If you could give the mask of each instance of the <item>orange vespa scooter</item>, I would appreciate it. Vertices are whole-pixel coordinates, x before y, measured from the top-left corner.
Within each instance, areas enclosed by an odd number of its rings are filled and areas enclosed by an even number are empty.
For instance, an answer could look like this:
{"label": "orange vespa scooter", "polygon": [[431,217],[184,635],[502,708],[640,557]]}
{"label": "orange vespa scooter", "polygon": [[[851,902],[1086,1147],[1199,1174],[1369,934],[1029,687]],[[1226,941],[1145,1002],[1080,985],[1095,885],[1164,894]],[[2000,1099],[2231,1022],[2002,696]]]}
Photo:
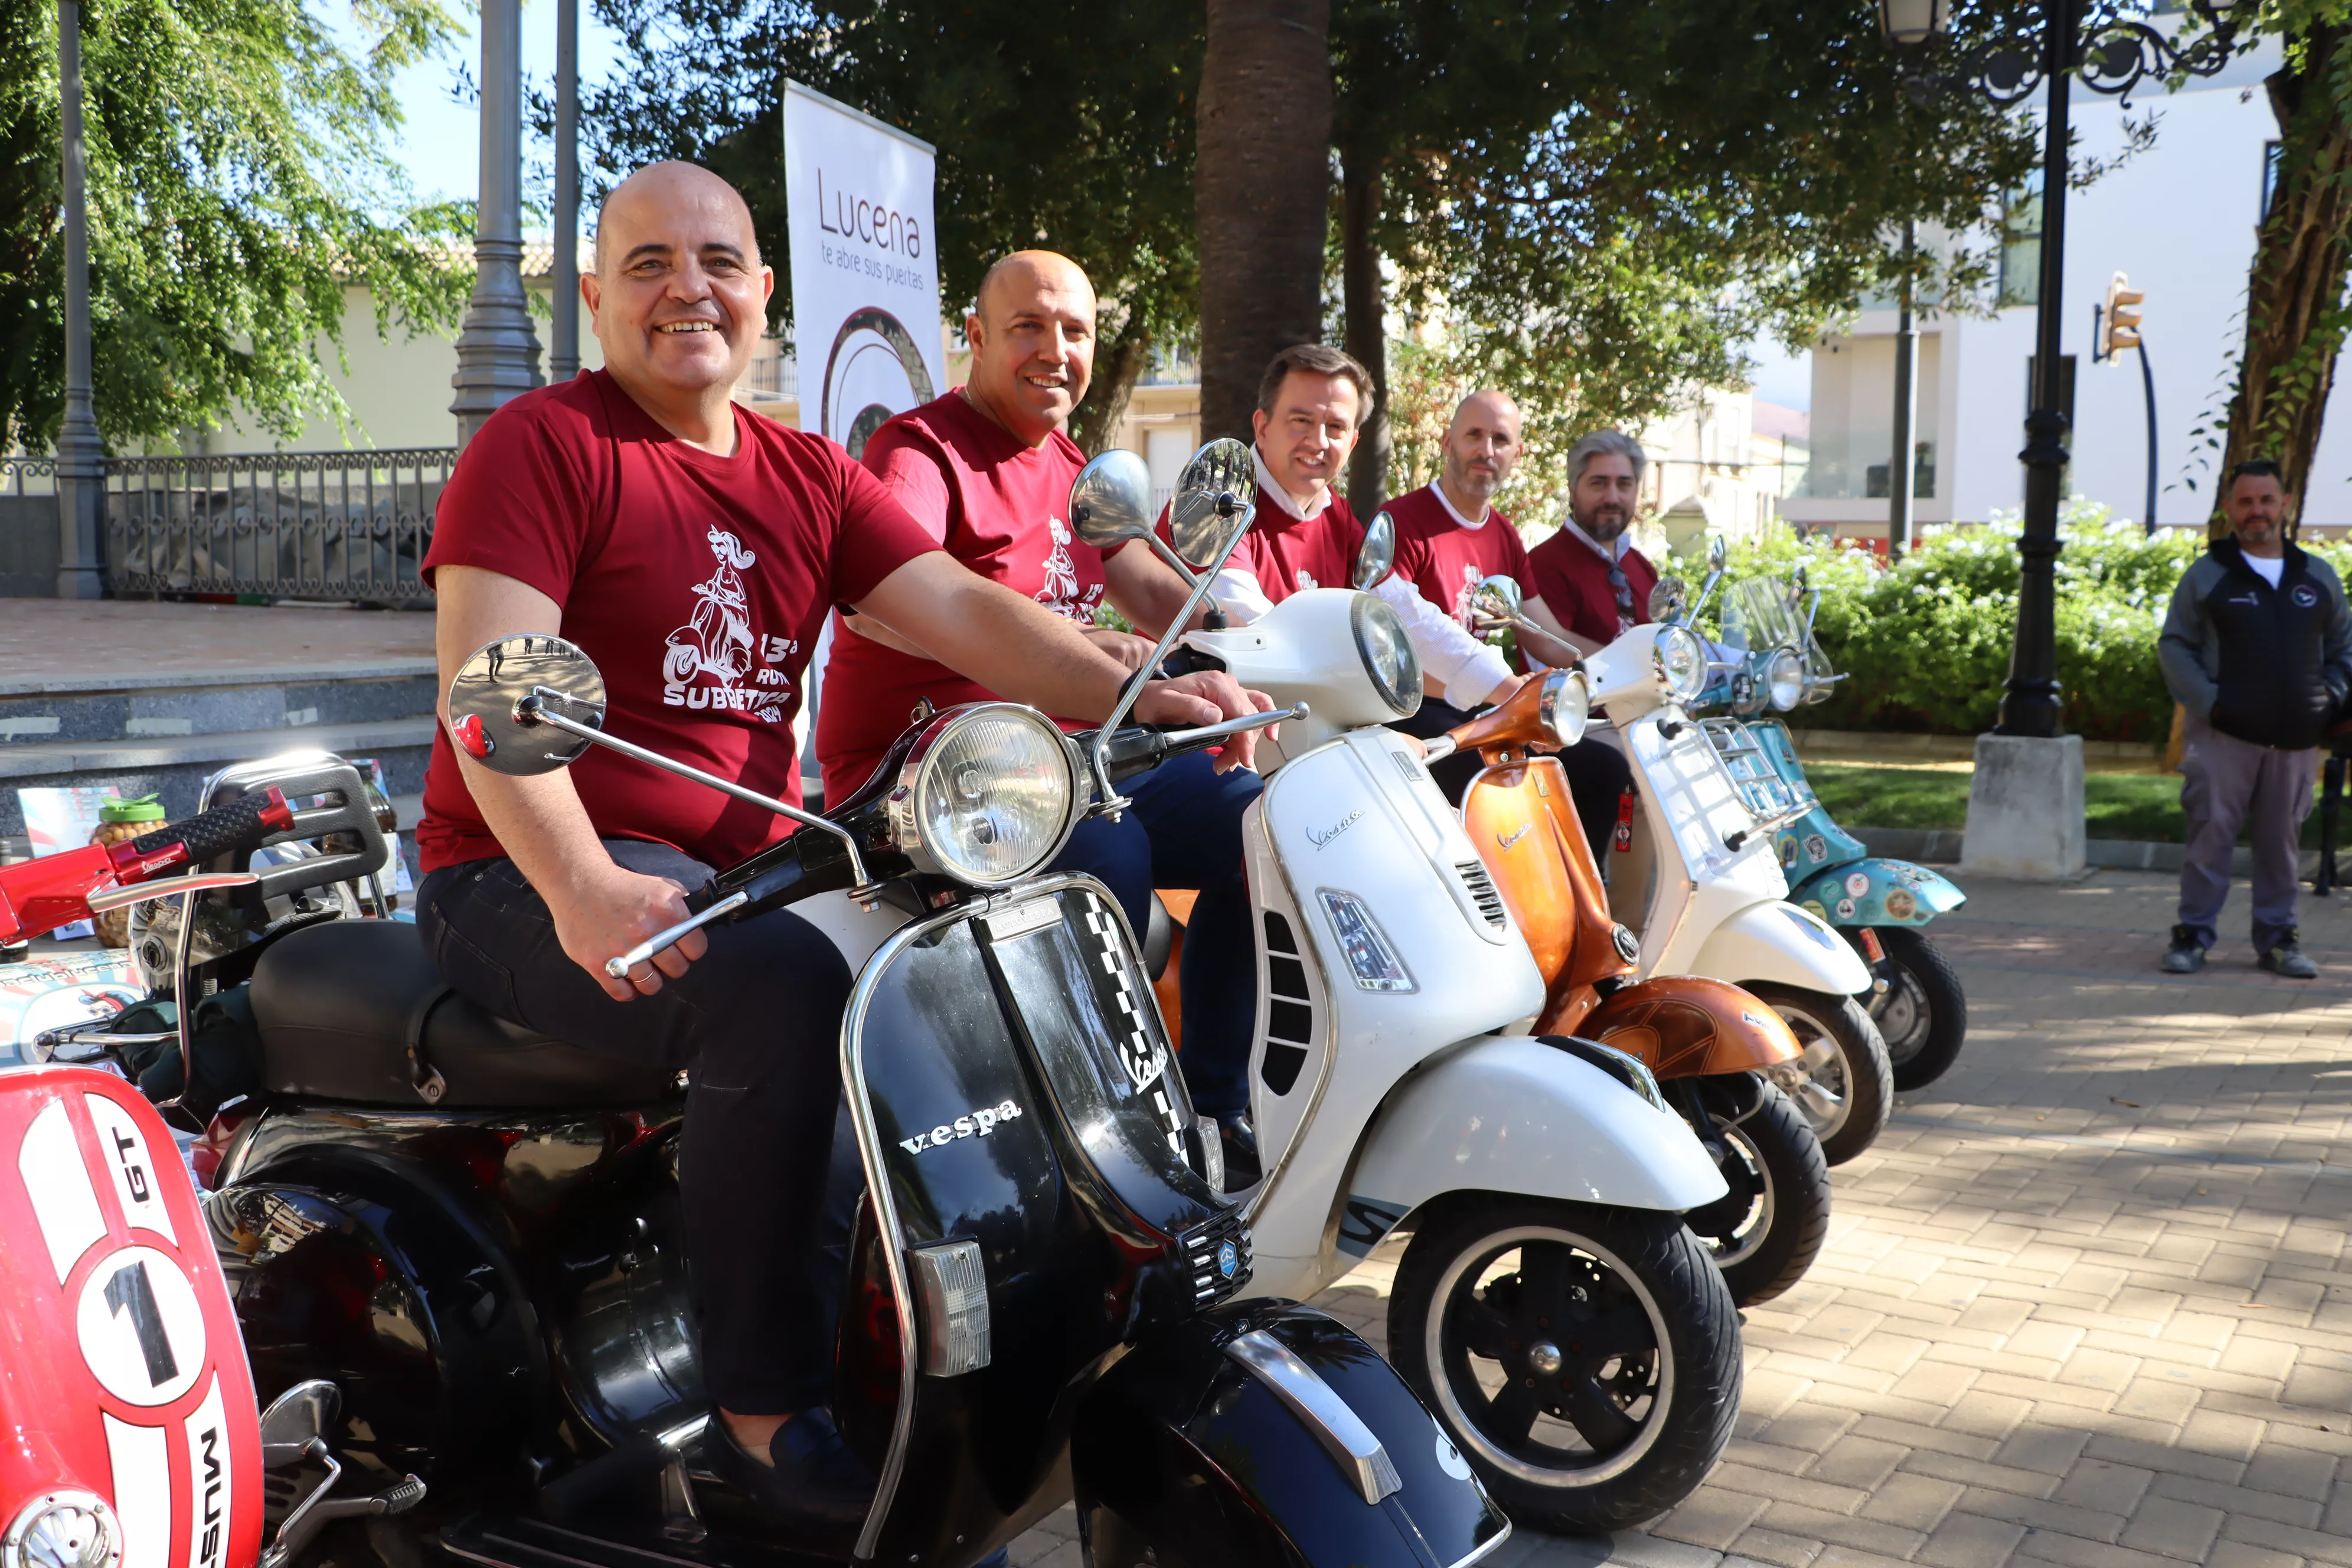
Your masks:
{"label": "orange vespa scooter", "polygon": [[1795,1037],[1772,1008],[1732,984],[1695,976],[1662,976],[1630,984],[1639,952],[1635,936],[1611,918],[1601,876],[1558,760],[1532,748],[1577,742],[1582,731],[1581,672],[1542,672],[1507,701],[1431,743],[1433,761],[1445,750],[1476,751],[1486,765],[1464,793],[1462,818],[1547,979],[1547,1003],[1533,1032],[1593,1038],[1643,1060],[1718,1164],[1731,1190],[1726,1197],[1685,1217],[1690,1229],[1710,1247],[1737,1302],[1748,1306],[1784,1293],[1805,1272],[1826,1239],[1830,1209],[1828,1171],[1818,1140],[1796,1106],[1764,1077],[1764,1069],[1801,1054]]}

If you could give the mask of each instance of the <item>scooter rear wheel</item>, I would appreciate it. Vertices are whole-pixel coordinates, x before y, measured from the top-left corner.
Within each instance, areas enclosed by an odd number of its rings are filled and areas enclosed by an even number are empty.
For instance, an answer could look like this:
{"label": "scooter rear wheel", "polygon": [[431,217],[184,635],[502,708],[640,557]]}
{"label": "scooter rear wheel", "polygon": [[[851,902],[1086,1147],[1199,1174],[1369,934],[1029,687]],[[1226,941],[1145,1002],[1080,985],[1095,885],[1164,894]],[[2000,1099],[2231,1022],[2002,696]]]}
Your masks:
{"label": "scooter rear wheel", "polygon": [[1663,1514],[1696,1489],[1726,1446],[1738,1411],[1742,1378],[1740,1333],[1732,1298],[1705,1248],[1674,1215],[1539,1200],[1479,1196],[1442,1204],[1422,1218],[1400,1264],[1388,1319],[1390,1358],[1514,1521],[1549,1531],[1587,1534],[1625,1527]]}
{"label": "scooter rear wheel", "polygon": [[1935,1081],[1951,1067],[1965,1042],[1968,1005],[1960,981],[1948,961],[1924,932],[1910,927],[1874,927],[1885,958],[1876,968],[1888,982],[1889,991],[1870,1009],[1889,1050],[1895,1087],[1901,1091],[1914,1090]]}
{"label": "scooter rear wheel", "polygon": [[1735,1121],[1726,1096],[1702,1092],[1702,1101],[1727,1153],[1723,1172],[1732,1191],[1725,1198],[1685,1216],[1690,1228],[1711,1251],[1738,1307],[1752,1306],[1784,1293],[1804,1275],[1826,1241],[1832,1201],[1827,1166],[1811,1125],[1786,1095],[1768,1082],[1755,1086],[1754,1110]]}
{"label": "scooter rear wheel", "polygon": [[1767,1076],[1792,1099],[1812,1126],[1827,1163],[1834,1167],[1856,1157],[1874,1142],[1890,1114],[1895,1089],[1886,1044],[1864,1007],[1852,998],[1767,982],[1750,982],[1744,987],[1772,1006],[1790,1026],[1803,1053],[1800,1059],[1767,1069]]}

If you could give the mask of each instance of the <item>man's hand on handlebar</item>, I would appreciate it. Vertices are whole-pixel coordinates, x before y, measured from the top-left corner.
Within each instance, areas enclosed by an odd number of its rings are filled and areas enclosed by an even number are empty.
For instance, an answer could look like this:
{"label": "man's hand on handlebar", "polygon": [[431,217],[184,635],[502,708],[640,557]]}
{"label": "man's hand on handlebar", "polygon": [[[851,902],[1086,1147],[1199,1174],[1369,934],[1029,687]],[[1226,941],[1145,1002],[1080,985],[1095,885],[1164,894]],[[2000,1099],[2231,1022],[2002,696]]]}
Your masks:
{"label": "man's hand on handlebar", "polygon": [[656,994],[666,976],[676,978],[708,951],[703,931],[691,931],[647,962],[633,966],[627,979],[616,979],[604,973],[605,963],[688,917],[684,889],[671,879],[635,873],[611,862],[579,874],[565,889],[545,896],[563,952],[617,1002]]}
{"label": "man's hand on handlebar", "polygon": [[[1199,671],[1179,678],[1148,682],[1132,712],[1137,721],[1150,724],[1195,726],[1256,712],[1271,711],[1276,705],[1265,693],[1243,689],[1231,675],[1223,671]],[[1225,742],[1214,766],[1219,773],[1253,763],[1258,730],[1241,731]]]}

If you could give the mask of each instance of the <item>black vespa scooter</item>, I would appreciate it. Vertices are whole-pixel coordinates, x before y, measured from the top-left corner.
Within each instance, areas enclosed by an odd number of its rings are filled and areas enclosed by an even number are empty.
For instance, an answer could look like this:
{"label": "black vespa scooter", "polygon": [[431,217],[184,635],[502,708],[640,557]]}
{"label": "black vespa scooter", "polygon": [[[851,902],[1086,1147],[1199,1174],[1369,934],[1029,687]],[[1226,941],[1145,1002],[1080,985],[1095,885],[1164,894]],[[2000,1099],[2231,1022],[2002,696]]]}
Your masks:
{"label": "black vespa scooter", "polygon": [[[604,734],[601,676],[562,638],[526,636],[482,648],[452,683],[451,731],[484,765],[519,775],[553,771],[598,743],[802,820],[806,828],[691,896],[692,919],[612,963],[617,974],[697,925],[801,903],[891,925],[864,955],[842,1033],[842,1075],[865,1183],[842,1289],[835,1414],[880,1483],[854,1544],[783,1540],[698,1459],[707,1421],[679,1238],[676,1161],[683,1089],[672,1075],[539,1037],[476,1008],[440,982],[410,926],[386,921],[293,918],[222,960],[218,977],[246,973],[262,1047],[261,1091],[212,1122],[220,1165],[206,1207],[262,1395],[325,1379],[342,1394],[329,1447],[403,1499],[404,1513],[343,1500],[394,1568],[436,1548],[489,1568],[745,1568],[822,1558],[966,1568],[1073,1500],[1089,1561],[1112,1568],[1289,1564],[1462,1568],[1501,1545],[1510,1528],[1431,1416],[1370,1346],[1330,1318],[1292,1303],[1228,1300],[1250,1278],[1250,1236],[1220,1186],[1119,905],[1090,878],[1043,873],[1084,813],[1119,807],[1117,779],[1283,714],[1170,733],[1115,728],[1068,739],[1034,710],[988,703],[939,712],[902,736],[866,788],[819,818]],[[1247,448],[1223,441],[1195,458],[1177,509],[1188,555],[1223,560],[1249,521]],[[313,763],[300,780],[246,769],[238,785],[319,798],[342,786]],[[357,813],[331,843],[364,860],[371,823]],[[206,990],[183,934],[180,996]],[[297,1559],[305,1541],[281,1537],[263,1568]],[[104,1037],[50,1041],[58,1060]]]}

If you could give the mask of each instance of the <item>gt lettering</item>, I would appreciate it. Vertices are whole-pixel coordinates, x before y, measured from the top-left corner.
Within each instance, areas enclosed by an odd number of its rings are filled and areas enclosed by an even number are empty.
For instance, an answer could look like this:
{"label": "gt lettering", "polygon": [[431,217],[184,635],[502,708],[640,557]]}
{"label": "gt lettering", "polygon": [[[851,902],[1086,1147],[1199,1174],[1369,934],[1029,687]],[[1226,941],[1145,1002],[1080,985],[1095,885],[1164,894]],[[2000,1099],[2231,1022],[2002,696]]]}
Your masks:
{"label": "gt lettering", "polygon": [[131,1153],[138,1146],[137,1140],[118,1131],[113,1137],[118,1162],[124,1173],[129,1191],[133,1201],[142,1205],[149,1201],[150,1194],[147,1172],[143,1163]]}
{"label": "gt lettering", "polygon": [[1020,1118],[1024,1112],[1017,1103],[1008,1100],[994,1107],[979,1109],[910,1138],[900,1140],[900,1146],[912,1155],[972,1136],[988,1136],[1002,1123]]}

